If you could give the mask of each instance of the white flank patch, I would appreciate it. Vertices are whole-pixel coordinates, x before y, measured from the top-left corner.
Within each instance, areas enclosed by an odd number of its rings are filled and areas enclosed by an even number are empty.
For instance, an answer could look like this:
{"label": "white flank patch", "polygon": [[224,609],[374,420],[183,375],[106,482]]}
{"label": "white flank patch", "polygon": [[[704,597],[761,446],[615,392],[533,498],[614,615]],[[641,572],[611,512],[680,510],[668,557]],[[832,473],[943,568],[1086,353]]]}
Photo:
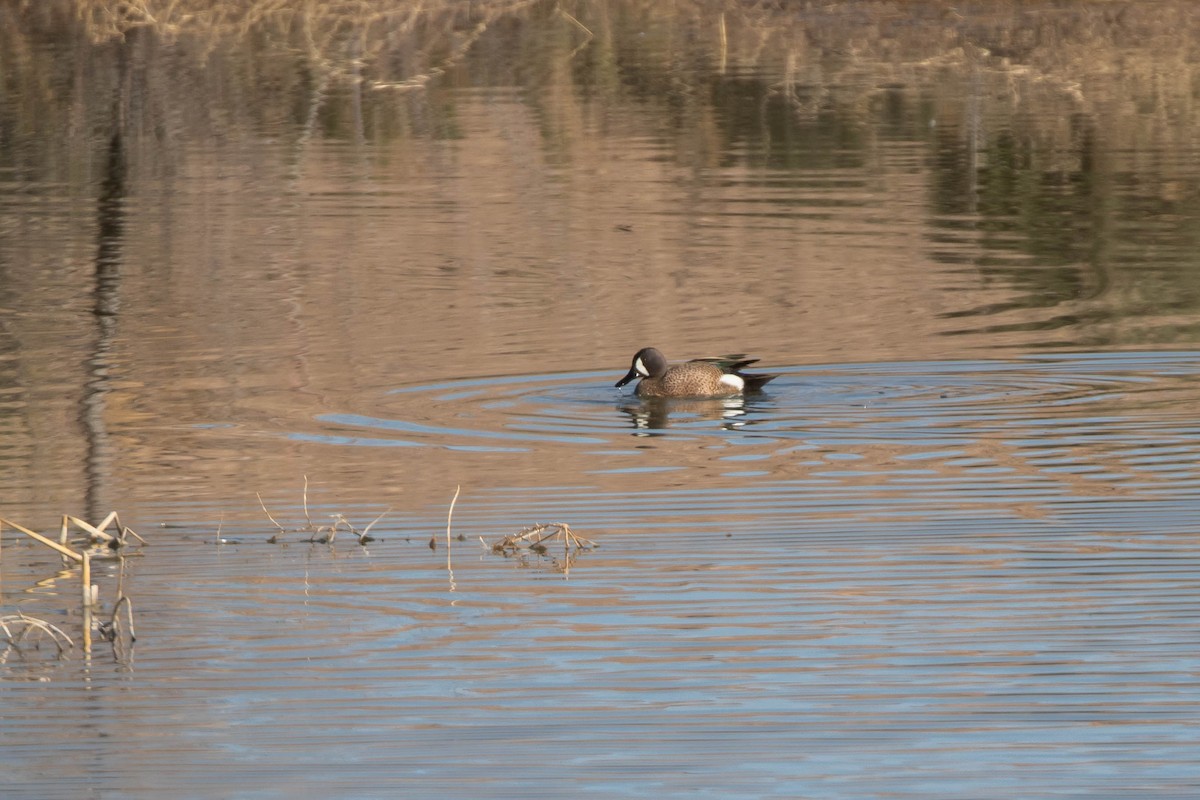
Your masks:
{"label": "white flank patch", "polygon": [[730,374],[726,373],[720,378],[719,382],[740,391],[744,389],[744,380],[740,377],[734,374]]}
{"label": "white flank patch", "polygon": [[646,369],[641,359],[639,358],[635,360],[634,367],[638,374],[644,377],[648,377],[650,373]]}

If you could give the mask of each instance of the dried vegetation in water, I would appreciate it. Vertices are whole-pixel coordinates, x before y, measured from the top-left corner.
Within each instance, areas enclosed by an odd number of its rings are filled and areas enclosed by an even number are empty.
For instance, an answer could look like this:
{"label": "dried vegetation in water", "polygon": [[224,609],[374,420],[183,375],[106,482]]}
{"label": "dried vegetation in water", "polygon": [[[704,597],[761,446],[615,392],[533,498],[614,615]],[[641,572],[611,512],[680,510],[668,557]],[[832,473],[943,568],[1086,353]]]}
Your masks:
{"label": "dried vegetation in water", "polygon": [[[96,526],[72,515],[63,515],[57,541],[10,520],[0,518],[0,546],[7,527],[52,550],[68,565],[78,565],[80,585],[80,605],[82,612],[82,637],[84,653],[90,654],[94,634],[113,644],[115,657],[122,660],[136,639],[132,601],[124,592],[124,566],[131,544],[145,545],[145,540],[121,522],[116,512],[112,512]],[[40,650],[42,643],[48,640],[56,649],[56,656],[61,658],[75,643],[62,629],[45,620],[19,612],[0,617],[0,632],[4,649],[0,654],[0,664],[13,652],[24,658],[29,652]],[[99,587],[92,582],[92,561],[115,561],[117,565],[116,600],[107,610],[101,605]]]}
{"label": "dried vegetation in water", "polygon": [[493,553],[518,560],[522,565],[529,566],[547,557],[551,565],[567,577],[579,554],[599,547],[595,542],[577,534],[564,522],[534,524],[515,533],[503,536],[491,542],[479,536],[482,545]]}
{"label": "dried vegetation in water", "polygon": [[573,532],[568,524],[563,522],[533,524],[513,534],[508,534],[493,542],[489,543],[480,536],[480,541],[494,552],[506,555],[514,555],[526,550],[539,554],[548,553],[550,545],[557,544],[563,545],[564,556],[576,551],[597,548],[596,543]]}
{"label": "dried vegetation in water", "polygon": [[[72,515],[63,515],[57,541],[11,520],[0,518],[0,558],[5,527],[12,530],[56,552],[67,565],[79,565],[83,650],[90,655],[94,635],[113,644],[115,658],[122,660],[128,656],[136,639],[132,601],[124,592],[124,566],[128,546],[146,544],[144,539],[121,522],[115,511],[96,526]],[[490,542],[479,538],[490,552],[530,563],[533,558],[549,557],[551,563],[566,576],[579,553],[595,548],[597,543],[574,532],[566,522],[536,524]],[[59,659],[75,646],[74,639],[60,627],[44,619],[19,612],[0,616],[0,664],[14,653],[23,658],[49,644]],[[287,532],[309,533],[309,542],[332,544],[340,530],[354,535],[361,546],[374,539],[368,533],[389,512],[390,508],[359,531],[342,513],[330,514],[332,522],[319,526],[312,521],[308,505],[308,480],[305,476],[302,500],[306,524],[288,530],[271,515],[259,495],[259,504],[278,532],[266,541],[277,544]],[[115,602],[107,610],[101,605],[98,586],[92,582],[91,564],[95,559],[118,562]],[[451,501],[446,522],[446,563],[451,592],[456,590],[451,554],[453,512],[462,487],[457,487]],[[431,540],[430,547],[436,550],[436,538]]]}
{"label": "dried vegetation in water", "polygon": [[[598,546],[595,542],[576,533],[564,522],[534,524],[514,533],[505,535],[491,542],[479,537],[485,548],[496,554],[526,560],[532,556],[550,556],[565,572],[580,552],[593,549]],[[302,496],[302,505],[305,524],[288,528],[279,523],[267,508],[260,494],[256,494],[260,505],[276,531],[266,542],[284,544],[284,535],[291,533],[309,534],[307,541],[322,544],[333,544],[339,531],[343,530],[357,537],[357,544],[364,545],[375,540],[368,532],[390,512],[390,507],[359,531],[342,512],[330,513],[331,522],[319,525],[313,522],[308,503],[308,479],[305,475]],[[452,532],[453,514],[462,489],[460,485],[455,491],[448,507],[444,543],[447,553],[447,570],[454,585],[451,550],[453,540],[464,541],[466,537],[460,533],[456,536]],[[439,548],[438,535],[433,533],[428,542],[429,549],[435,551]]]}
{"label": "dried vegetation in water", "polygon": [[265,506],[260,494],[256,494],[263,511],[278,531],[266,541],[270,543],[282,543],[282,536],[290,532],[308,533],[310,542],[325,544],[333,544],[339,531],[343,530],[357,538],[357,543],[364,546],[375,539],[368,532],[390,512],[391,508],[387,509],[361,530],[355,527],[343,513],[337,512],[330,515],[332,521],[328,524],[318,525],[313,522],[308,508],[308,479],[305,475],[302,497],[302,504],[306,523],[302,526],[289,529],[280,524]]}

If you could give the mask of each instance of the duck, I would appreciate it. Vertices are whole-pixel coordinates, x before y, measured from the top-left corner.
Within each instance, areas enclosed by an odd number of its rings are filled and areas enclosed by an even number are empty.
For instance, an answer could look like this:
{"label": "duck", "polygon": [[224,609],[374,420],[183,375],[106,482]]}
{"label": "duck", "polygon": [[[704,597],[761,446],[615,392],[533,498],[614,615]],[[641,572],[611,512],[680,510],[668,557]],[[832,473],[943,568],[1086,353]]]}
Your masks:
{"label": "duck", "polygon": [[645,347],[634,355],[629,372],[614,385],[618,388],[640,378],[635,390],[637,396],[645,398],[727,398],[761,390],[764,385],[777,376],[773,374],[746,374],[741,369],[759,360],[746,358],[741,354],[715,358],[701,358],[670,366],[665,356],[657,348]]}

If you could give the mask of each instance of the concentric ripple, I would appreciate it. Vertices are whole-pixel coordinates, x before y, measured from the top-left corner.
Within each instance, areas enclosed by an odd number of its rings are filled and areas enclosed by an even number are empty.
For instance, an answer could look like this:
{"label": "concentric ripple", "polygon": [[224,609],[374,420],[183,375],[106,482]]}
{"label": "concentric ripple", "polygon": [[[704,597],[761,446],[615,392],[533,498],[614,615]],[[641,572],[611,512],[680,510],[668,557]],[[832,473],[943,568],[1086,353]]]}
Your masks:
{"label": "concentric ripple", "polygon": [[1160,401],[1168,394],[1192,390],[1197,371],[1195,353],[1037,357],[1000,361],[876,363],[841,366],[771,367],[781,375],[763,395],[742,399],[698,401],[645,401],[611,387],[612,371],[473,379],[398,389],[379,401],[373,413],[343,412],[319,415],[322,431],[295,435],[308,440],[367,446],[427,446],[491,452],[524,451],[547,445],[610,446],[629,433],[692,437],[721,436],[732,442],[749,439],[805,440],[815,444],[884,442],[920,446],[961,441],[963,437],[1032,430],[1049,419],[1077,418],[1082,426],[1120,425],[1134,408]]}

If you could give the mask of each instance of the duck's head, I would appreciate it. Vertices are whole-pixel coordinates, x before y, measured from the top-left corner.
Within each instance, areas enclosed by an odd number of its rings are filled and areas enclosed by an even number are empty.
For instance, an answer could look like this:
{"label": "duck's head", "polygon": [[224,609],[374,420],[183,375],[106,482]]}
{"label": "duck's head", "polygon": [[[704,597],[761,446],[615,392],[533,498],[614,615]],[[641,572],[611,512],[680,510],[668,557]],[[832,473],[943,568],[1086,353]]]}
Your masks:
{"label": "duck's head", "polygon": [[615,384],[616,387],[621,387],[638,378],[648,378],[661,377],[667,370],[667,360],[660,351],[652,347],[640,349],[633,358],[630,370],[624,377]]}

